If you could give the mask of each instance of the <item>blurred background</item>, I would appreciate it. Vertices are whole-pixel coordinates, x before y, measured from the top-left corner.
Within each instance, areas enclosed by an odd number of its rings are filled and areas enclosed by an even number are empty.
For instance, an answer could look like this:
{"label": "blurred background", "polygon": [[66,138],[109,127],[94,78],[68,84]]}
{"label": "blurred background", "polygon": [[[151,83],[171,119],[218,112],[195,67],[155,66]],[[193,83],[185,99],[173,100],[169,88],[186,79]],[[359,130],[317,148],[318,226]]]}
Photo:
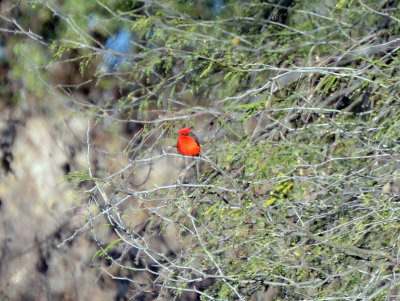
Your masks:
{"label": "blurred background", "polygon": [[[399,78],[400,20],[398,0],[335,0],[317,1],[293,0],[217,0],[109,1],[45,0],[19,1],[5,0],[0,3],[0,300],[341,300],[399,300],[399,243],[400,209],[399,154]],[[199,138],[202,151],[199,157],[180,156],[176,150],[177,133],[181,127],[190,127]]]}

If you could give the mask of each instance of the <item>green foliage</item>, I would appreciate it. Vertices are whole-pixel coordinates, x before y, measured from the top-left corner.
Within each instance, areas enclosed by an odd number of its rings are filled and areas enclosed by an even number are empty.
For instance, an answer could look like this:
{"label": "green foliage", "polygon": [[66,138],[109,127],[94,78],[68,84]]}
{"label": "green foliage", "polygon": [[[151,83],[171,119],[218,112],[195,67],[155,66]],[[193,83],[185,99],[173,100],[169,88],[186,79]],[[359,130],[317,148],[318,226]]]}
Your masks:
{"label": "green foliage", "polygon": [[122,239],[116,239],[108,245],[107,244],[106,248],[99,250],[93,255],[92,260],[93,262],[96,258],[97,257],[102,257],[106,255],[107,255],[107,253],[114,245],[118,244],[121,240]]}
{"label": "green foliage", "polygon": [[63,177],[67,181],[71,180],[76,184],[87,181],[101,181],[101,179],[90,176],[88,170],[86,169],[82,169],[84,170],[79,170],[73,171]]}
{"label": "green foliage", "polygon": [[46,64],[46,54],[41,46],[38,45],[29,41],[26,43],[15,43],[13,48],[13,52],[18,58],[18,59],[13,66],[11,73],[14,78],[19,80],[23,80],[24,84],[28,90],[34,92],[37,96],[42,97],[45,91],[45,81],[49,81],[49,76],[45,74],[42,74],[43,77],[41,81],[38,76]]}
{"label": "green foliage", "polygon": [[276,186],[275,190],[271,191],[270,194],[270,198],[265,202],[262,204],[266,207],[271,205],[275,203],[276,202],[278,203],[283,201],[289,198],[288,194],[291,190],[293,187],[293,183],[289,182],[291,181],[286,181]]}

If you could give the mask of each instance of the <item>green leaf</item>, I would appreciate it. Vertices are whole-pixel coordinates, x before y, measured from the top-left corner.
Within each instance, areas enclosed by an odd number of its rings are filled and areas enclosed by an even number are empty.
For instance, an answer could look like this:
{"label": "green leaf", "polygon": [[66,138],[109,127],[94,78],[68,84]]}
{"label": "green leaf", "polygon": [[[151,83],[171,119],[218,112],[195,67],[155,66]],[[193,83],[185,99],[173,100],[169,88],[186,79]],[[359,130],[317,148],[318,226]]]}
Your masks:
{"label": "green leaf", "polygon": [[264,205],[262,206],[267,207],[273,204],[278,199],[274,198],[270,198],[270,199],[262,204]]}
{"label": "green leaf", "polygon": [[108,252],[108,250],[116,244],[120,242],[123,239],[117,239],[115,240],[108,245],[104,250],[100,250],[95,253],[92,258],[92,262],[93,261],[95,260],[97,256],[102,257]]}

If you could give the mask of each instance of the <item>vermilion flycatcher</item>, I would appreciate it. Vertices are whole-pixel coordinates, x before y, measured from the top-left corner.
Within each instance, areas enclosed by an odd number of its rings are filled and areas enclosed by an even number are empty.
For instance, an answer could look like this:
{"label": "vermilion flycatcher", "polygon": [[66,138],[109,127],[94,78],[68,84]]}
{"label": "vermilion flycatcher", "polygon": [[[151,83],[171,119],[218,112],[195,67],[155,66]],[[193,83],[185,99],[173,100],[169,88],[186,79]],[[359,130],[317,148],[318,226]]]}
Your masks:
{"label": "vermilion flycatcher", "polygon": [[182,128],[179,132],[177,146],[178,151],[183,155],[191,156],[195,156],[199,155],[200,151],[200,146],[198,140],[198,138],[192,133],[191,132],[190,128]]}

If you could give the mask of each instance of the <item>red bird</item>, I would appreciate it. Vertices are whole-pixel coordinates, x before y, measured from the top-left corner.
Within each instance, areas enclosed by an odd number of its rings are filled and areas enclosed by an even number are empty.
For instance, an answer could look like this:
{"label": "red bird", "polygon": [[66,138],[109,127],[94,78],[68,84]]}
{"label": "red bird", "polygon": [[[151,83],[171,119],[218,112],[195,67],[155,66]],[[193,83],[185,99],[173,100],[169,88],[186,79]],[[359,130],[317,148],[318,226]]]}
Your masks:
{"label": "red bird", "polygon": [[200,151],[200,146],[198,140],[198,138],[192,133],[191,132],[190,128],[182,128],[179,132],[177,146],[178,151],[183,155],[191,156],[195,156],[199,155]]}

